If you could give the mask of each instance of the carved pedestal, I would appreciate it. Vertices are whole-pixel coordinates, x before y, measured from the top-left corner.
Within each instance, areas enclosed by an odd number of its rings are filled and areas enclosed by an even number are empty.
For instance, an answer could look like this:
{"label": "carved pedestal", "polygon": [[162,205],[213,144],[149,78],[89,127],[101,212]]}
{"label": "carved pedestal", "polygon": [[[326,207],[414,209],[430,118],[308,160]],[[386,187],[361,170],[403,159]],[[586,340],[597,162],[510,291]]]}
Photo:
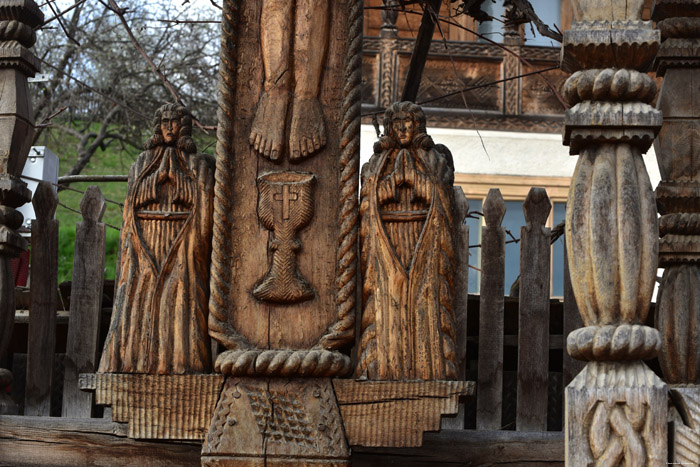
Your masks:
{"label": "carved pedestal", "polygon": [[700,317],[700,298],[697,291],[700,286],[700,169],[697,162],[700,155],[700,55],[700,0],[659,0],[655,3],[653,18],[661,32],[662,42],[654,64],[657,74],[665,78],[656,105],[664,114],[663,126],[655,143],[655,147],[662,180],[657,189],[657,208],[661,216],[659,224],[659,266],[665,268],[658,295],[655,321],[663,337],[659,358],[665,380],[670,383],[672,403],[669,412],[672,444],[669,444],[670,462],[696,464],[700,463],[700,427],[698,423],[700,396],[700,331],[696,323]]}
{"label": "carved pedestal", "polygon": [[566,232],[571,283],[585,327],[568,334],[567,349],[572,357],[590,362],[566,389],[566,458],[569,465],[663,465],[666,461],[666,387],[642,361],[654,357],[661,345],[658,330],[643,325],[648,314],[657,268],[658,236],[654,197],[641,155],[649,148],[661,124],[661,113],[650,106],[656,91],[655,83],[646,73],[659,46],[659,33],[641,19],[644,1],[623,2],[574,1],[575,18],[571,30],[564,33],[562,67],[575,73],[565,83],[564,95],[572,106],[565,114],[564,142],[579,158],[567,203]]}
{"label": "carved pedestal", "polygon": [[209,466],[320,465],[324,466],[349,465],[349,451],[330,378],[228,378],[220,397],[202,451],[202,465]]}

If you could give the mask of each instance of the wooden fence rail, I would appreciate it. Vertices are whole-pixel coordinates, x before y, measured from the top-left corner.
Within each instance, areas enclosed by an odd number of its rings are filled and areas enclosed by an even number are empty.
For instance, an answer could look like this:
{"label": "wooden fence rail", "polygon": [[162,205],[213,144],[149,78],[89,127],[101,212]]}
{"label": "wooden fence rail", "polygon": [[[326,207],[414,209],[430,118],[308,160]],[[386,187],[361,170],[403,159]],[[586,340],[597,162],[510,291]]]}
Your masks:
{"label": "wooden fence rail", "polygon": [[[483,204],[484,224],[481,230],[481,295],[469,297],[469,322],[480,324],[469,330],[467,364],[468,379],[477,379],[477,397],[455,423],[443,424],[443,428],[461,428],[468,419],[467,426],[490,431],[514,428],[519,431],[543,431],[561,428],[561,422],[552,424],[551,420],[561,416],[562,408],[551,405],[561,404],[563,387],[581,369],[581,364],[569,358],[564,347],[568,331],[581,326],[565,267],[563,318],[558,307],[550,320],[550,230],[546,225],[551,205],[544,188],[533,188],[523,206],[527,225],[522,228],[521,237],[519,311],[514,313],[515,299],[504,299],[506,233],[501,225],[507,208],[498,189],[492,189]],[[77,390],[78,373],[93,372],[99,359],[100,332],[105,333],[100,321],[105,253],[103,214],[104,199],[98,188],[90,187],[81,202],[83,219],[77,227],[69,323],[66,346],[64,384],[57,392],[62,393],[62,416],[73,419],[94,417],[92,394]],[[34,224],[35,238],[32,244],[33,268],[32,306],[28,357],[25,415],[49,415],[48,397],[51,380],[49,349],[53,350],[56,309],[55,260],[45,259],[56,255],[56,225],[50,208],[54,191],[41,189],[35,200],[41,219]],[[549,362],[552,352],[562,352],[562,358],[556,357],[562,375],[553,386]],[[563,324],[550,331],[550,321]],[[467,296],[466,285],[461,285],[463,299]],[[552,390],[559,393],[552,399]]]}

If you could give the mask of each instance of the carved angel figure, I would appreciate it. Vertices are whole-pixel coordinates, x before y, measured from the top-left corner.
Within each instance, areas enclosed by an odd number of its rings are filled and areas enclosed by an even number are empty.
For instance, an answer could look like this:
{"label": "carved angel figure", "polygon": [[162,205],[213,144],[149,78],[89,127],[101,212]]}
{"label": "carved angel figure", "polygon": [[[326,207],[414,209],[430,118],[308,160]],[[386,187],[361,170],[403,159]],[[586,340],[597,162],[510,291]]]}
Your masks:
{"label": "carved angel figure", "polygon": [[146,144],[146,149],[131,167],[120,240],[120,254],[117,269],[117,286],[112,319],[99,368],[99,372],[162,374],[208,373],[211,369],[210,342],[207,329],[209,266],[213,205],[214,159],[198,153],[191,137],[192,117],[184,107],[168,103],[155,112],[154,134]]}
{"label": "carved angel figure", "polygon": [[363,273],[363,295],[362,332],[357,376],[377,380],[430,380],[453,379],[457,377],[453,299],[453,278],[455,274],[455,257],[454,252],[457,230],[453,189],[454,168],[451,154],[445,146],[436,145],[426,133],[425,115],[420,107],[410,102],[399,102],[388,108],[383,121],[385,135],[374,146],[374,154],[362,170],[361,208],[361,265]]}

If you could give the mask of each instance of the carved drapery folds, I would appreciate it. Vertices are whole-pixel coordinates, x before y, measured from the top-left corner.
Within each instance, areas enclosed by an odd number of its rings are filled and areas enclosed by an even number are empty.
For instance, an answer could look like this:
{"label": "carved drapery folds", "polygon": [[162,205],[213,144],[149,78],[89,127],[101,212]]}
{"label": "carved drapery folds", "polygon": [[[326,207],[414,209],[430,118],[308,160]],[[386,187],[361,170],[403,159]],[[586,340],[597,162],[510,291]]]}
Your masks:
{"label": "carved drapery folds", "polygon": [[626,3],[580,0],[575,2],[572,29],[564,33],[562,68],[573,73],[565,85],[564,94],[572,106],[565,114],[564,143],[570,146],[570,153],[579,156],[567,204],[566,234],[572,286],[585,327],[572,332],[567,338],[567,348],[572,357],[590,361],[567,388],[567,460],[572,466],[592,463],[638,465],[659,465],[666,462],[666,408],[665,385],[641,360],[654,357],[660,345],[659,332],[643,325],[649,310],[656,272],[658,248],[656,211],[653,192],[641,155],[648,150],[661,124],[661,113],[650,105],[656,91],[654,83],[645,74],[659,46],[659,32],[641,18],[644,1],[638,0]]}
{"label": "carved drapery folds", "polygon": [[672,385],[673,416],[674,445],[669,447],[672,462],[694,464],[700,463],[700,430],[697,407],[700,396],[700,334],[698,322],[700,318],[700,168],[700,97],[697,92],[700,82],[700,0],[661,0],[656,2],[653,17],[661,33],[662,43],[654,64],[657,74],[665,79],[656,106],[663,112],[664,122],[655,145],[662,180],[657,189],[657,206],[661,217],[659,223],[659,266],[665,268],[657,299],[656,322],[663,338],[659,357],[665,380]]}
{"label": "carved drapery folds", "polygon": [[146,145],[146,149],[131,168],[120,241],[120,260],[118,268],[114,310],[99,369],[105,373],[180,374],[209,372],[212,366],[207,328],[208,282],[213,202],[214,162],[209,156],[198,154],[191,136],[192,121],[189,112],[183,107],[168,103],[157,111],[154,121],[154,134]]}
{"label": "carved drapery folds", "polygon": [[425,115],[418,105],[407,102],[393,104],[387,111],[384,118],[385,135],[375,146],[375,153],[363,169],[361,199],[361,241],[363,281],[362,337],[360,343],[357,376],[374,380],[457,379],[456,332],[454,302],[454,281],[457,272],[455,254],[458,227],[462,220],[457,214],[453,189],[453,169],[451,153],[443,146],[436,146],[425,132]]}
{"label": "carved drapery folds", "polygon": [[[19,179],[32,143],[34,131],[32,106],[26,79],[39,71],[39,61],[29,50],[36,40],[34,31],[43,21],[43,14],[33,0],[0,0],[0,83],[4,83],[0,90],[0,358],[8,346],[14,322],[15,311],[14,278],[9,260],[27,248],[27,243],[16,231],[22,224],[23,216],[15,209],[31,200],[31,193],[24,182]],[[0,368],[0,413],[16,410],[10,400],[3,400],[5,389],[13,380],[9,371]]]}

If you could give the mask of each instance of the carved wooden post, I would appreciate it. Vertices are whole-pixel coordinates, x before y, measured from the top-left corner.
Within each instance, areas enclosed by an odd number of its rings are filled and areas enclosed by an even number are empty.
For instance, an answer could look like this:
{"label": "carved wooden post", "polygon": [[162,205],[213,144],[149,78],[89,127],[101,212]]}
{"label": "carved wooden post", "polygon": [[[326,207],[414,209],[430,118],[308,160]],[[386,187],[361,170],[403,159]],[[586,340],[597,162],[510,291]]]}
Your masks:
{"label": "carved wooden post", "polygon": [[82,222],[77,223],[74,256],[70,306],[69,324],[65,362],[62,416],[73,418],[91,418],[92,412],[93,394],[80,391],[78,385],[79,373],[93,373],[96,370],[105,264],[105,224],[101,222],[106,206],[104,198],[98,186],[89,186],[81,201]]}
{"label": "carved wooden post", "polygon": [[[39,71],[39,62],[28,49],[34,44],[36,37],[33,29],[43,22],[43,15],[33,0],[0,0],[0,48],[2,52],[0,59],[0,122],[0,358],[5,354],[11,336],[15,313],[14,280],[9,260],[27,248],[26,242],[16,231],[21,225],[24,217],[14,209],[31,200],[31,193],[24,182],[19,179],[30,148],[33,135],[32,110],[26,79]],[[12,382],[12,375],[8,370],[0,369],[0,411],[14,412],[15,408],[5,397],[5,388]]]}
{"label": "carved wooden post", "polygon": [[43,182],[38,185],[32,200],[36,217],[32,222],[31,256],[32,290],[29,321],[26,388],[25,401],[25,415],[49,416],[53,375],[56,330],[58,257],[58,221],[54,220],[58,199],[57,194],[49,183]]}
{"label": "carved wooden post", "polygon": [[313,458],[313,462],[346,463],[349,454],[330,377],[348,375],[352,370],[348,351],[354,341],[358,247],[358,185],[362,26],[362,1],[356,0],[225,0],[223,7],[219,113],[209,317],[209,334],[227,349],[216,360],[214,369],[227,377],[202,451],[204,465],[247,461],[291,464]]}
{"label": "carved wooden post", "polygon": [[[522,14],[512,2],[506,2],[506,23],[504,29],[504,38],[503,42],[510,52],[504,52],[503,61],[503,70],[502,74],[504,79],[516,77],[520,75],[522,66],[519,58],[523,41],[523,25],[521,21],[523,16]],[[520,114],[521,102],[521,79],[517,78],[503,83],[504,87],[504,114],[515,115]]]}
{"label": "carved wooden post", "polygon": [[571,188],[567,207],[566,230],[569,263],[574,294],[585,325],[568,336],[567,349],[573,357],[589,362],[566,389],[566,454],[569,465],[588,465],[592,463],[638,465],[666,465],[666,386],[642,361],[655,355],[660,344],[659,331],[643,325],[648,312],[657,268],[658,235],[654,196],[641,155],[648,150],[661,124],[661,114],[649,105],[655,94],[655,83],[646,73],[659,46],[660,36],[651,23],[641,21],[644,1],[608,2],[597,0],[573,1],[574,21],[564,36],[562,66],[567,71],[577,71],[566,82],[564,93],[572,107],[566,112],[564,139],[572,154],[580,155]]}
{"label": "carved wooden post", "polygon": [[700,60],[697,51],[700,46],[700,0],[675,1],[657,0],[653,13],[663,40],[655,62],[656,71],[664,80],[657,106],[664,116],[664,123],[655,145],[662,180],[657,190],[657,207],[661,215],[660,224],[659,266],[665,269],[657,300],[656,323],[662,335],[662,346],[659,358],[666,381],[671,384],[671,393],[677,414],[672,425],[674,445],[669,447],[671,462],[693,464],[697,465],[700,461],[700,339],[697,322],[700,317],[700,302],[697,291],[700,287],[700,193],[700,169],[696,161],[700,156]]}
{"label": "carved wooden post", "polygon": [[397,98],[398,76],[397,77],[398,61],[398,29],[396,25],[398,14],[398,0],[383,0],[382,21],[380,32],[380,43],[379,66],[380,67],[378,93],[378,103],[381,108],[386,108],[394,102]]}

